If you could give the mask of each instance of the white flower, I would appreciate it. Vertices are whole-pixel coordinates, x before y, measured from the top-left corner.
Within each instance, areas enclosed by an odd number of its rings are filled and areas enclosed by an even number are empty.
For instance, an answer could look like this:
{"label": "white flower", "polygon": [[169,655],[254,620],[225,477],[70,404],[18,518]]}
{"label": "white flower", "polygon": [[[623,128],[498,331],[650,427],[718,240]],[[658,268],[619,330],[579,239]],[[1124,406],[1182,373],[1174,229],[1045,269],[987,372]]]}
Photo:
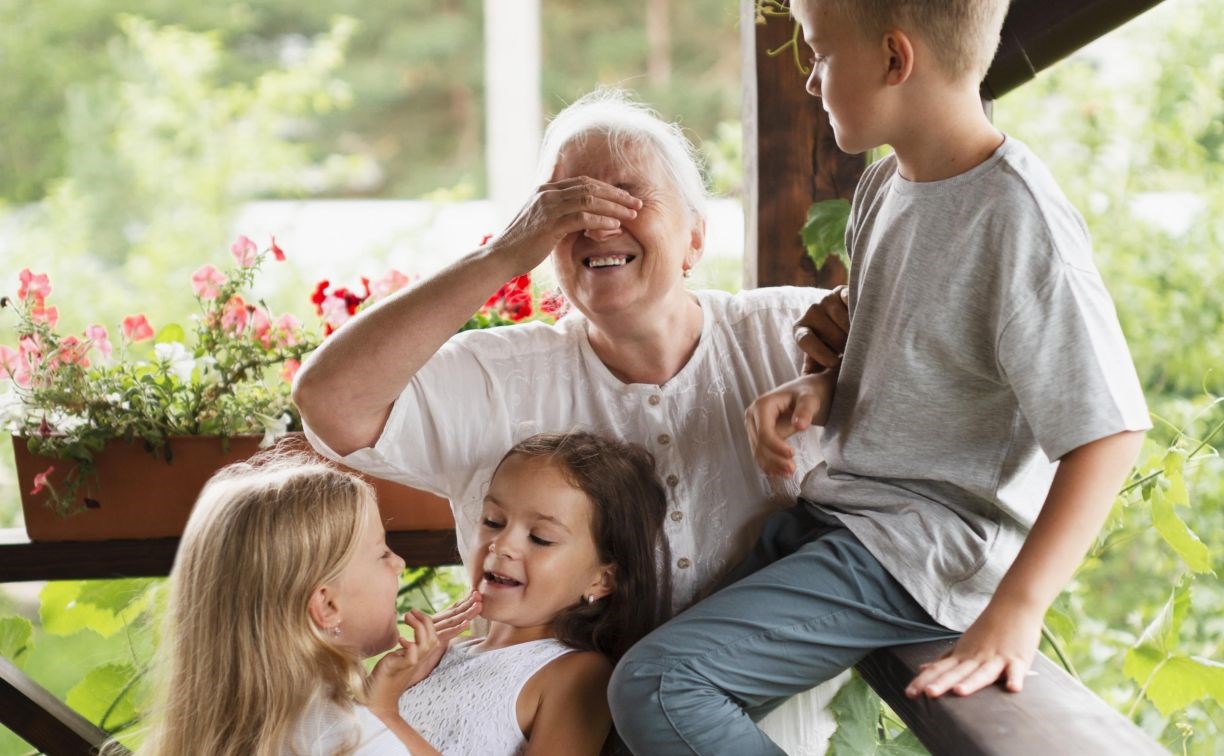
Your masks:
{"label": "white flower", "polygon": [[0,432],[14,434],[23,427],[28,416],[28,409],[19,395],[14,392],[10,391],[0,394]]}
{"label": "white flower", "polygon": [[273,417],[266,415],[257,413],[256,417],[264,427],[264,435],[259,445],[261,449],[267,448],[275,443],[277,439],[288,432],[288,426],[292,418],[287,412],[278,417]]}
{"label": "white flower", "polygon": [[155,354],[160,363],[176,375],[184,383],[189,383],[195,366],[195,360],[191,354],[181,342],[169,342],[155,345]]}
{"label": "white flower", "polygon": [[210,355],[205,355],[195,360],[195,366],[199,369],[200,383],[204,385],[209,385],[219,382],[220,378],[220,372],[217,368],[217,360]]}
{"label": "white flower", "polygon": [[52,410],[47,413],[45,417],[49,426],[57,433],[70,434],[82,427],[88,425],[88,421],[86,418],[79,416]]}

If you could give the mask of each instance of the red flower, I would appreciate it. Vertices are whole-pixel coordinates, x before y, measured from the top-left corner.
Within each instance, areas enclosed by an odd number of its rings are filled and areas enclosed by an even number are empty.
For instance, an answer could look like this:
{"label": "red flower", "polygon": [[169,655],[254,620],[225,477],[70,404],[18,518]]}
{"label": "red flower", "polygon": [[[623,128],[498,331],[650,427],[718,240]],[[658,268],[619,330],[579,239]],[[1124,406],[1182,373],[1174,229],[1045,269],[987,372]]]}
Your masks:
{"label": "red flower", "polygon": [[49,466],[46,470],[35,475],[33,479],[33,487],[30,492],[31,495],[36,495],[42,492],[45,488],[49,486],[48,477],[55,470],[54,466]]}
{"label": "red flower", "polygon": [[555,289],[541,298],[540,305],[541,311],[555,319],[559,319],[565,315],[569,309],[569,304],[563,293],[559,289]]}
{"label": "red flower", "polygon": [[326,297],[325,291],[330,284],[328,280],[322,280],[317,284],[313,293],[309,299],[315,306],[316,314],[322,316],[324,311],[322,305]]}
{"label": "red flower", "polygon": [[277,244],[274,236],[272,235],[270,249],[277,261],[285,261],[286,257],[284,252]]}
{"label": "red flower", "polygon": [[125,338],[132,342],[137,342],[153,338],[154,332],[145,315],[143,314],[126,316],[122,322],[122,327]]}

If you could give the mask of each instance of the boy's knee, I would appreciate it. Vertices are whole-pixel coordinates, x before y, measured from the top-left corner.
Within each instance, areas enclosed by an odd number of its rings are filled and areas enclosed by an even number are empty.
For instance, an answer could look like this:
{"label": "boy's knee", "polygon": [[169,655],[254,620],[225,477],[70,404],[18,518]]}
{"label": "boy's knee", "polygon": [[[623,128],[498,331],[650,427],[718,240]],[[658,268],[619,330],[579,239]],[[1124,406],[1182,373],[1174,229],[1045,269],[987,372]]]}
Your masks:
{"label": "boy's knee", "polygon": [[663,670],[662,666],[649,660],[635,658],[634,649],[629,652],[616,666],[608,685],[608,700],[613,719],[619,732],[624,736],[626,729],[641,721],[643,716],[649,716],[651,710],[659,711],[658,694]]}

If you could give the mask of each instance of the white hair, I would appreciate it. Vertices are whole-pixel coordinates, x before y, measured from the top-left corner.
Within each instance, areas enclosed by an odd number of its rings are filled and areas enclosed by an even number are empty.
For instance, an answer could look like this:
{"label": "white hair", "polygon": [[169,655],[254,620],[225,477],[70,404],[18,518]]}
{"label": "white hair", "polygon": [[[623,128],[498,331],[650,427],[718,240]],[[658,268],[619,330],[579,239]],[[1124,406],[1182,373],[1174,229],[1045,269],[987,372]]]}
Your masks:
{"label": "white hair", "polygon": [[624,159],[626,148],[630,146],[649,149],[655,154],[691,212],[700,220],[706,217],[707,190],[703,181],[696,150],[677,124],[664,121],[655,111],[631,98],[624,90],[613,88],[600,88],[580,98],[559,112],[546,129],[540,151],[537,183],[549,182],[563,151],[572,144],[581,145],[590,135],[603,135],[617,160]]}

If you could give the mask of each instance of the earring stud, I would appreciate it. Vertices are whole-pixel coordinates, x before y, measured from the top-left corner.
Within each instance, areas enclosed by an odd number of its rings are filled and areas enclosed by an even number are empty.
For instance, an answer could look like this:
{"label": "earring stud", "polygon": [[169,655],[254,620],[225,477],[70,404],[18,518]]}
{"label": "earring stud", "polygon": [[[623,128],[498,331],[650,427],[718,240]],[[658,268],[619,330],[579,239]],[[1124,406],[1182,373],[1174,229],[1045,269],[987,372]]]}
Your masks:
{"label": "earring stud", "polygon": [[331,628],[331,634],[335,639],[339,639],[341,635],[341,627],[339,622]]}

